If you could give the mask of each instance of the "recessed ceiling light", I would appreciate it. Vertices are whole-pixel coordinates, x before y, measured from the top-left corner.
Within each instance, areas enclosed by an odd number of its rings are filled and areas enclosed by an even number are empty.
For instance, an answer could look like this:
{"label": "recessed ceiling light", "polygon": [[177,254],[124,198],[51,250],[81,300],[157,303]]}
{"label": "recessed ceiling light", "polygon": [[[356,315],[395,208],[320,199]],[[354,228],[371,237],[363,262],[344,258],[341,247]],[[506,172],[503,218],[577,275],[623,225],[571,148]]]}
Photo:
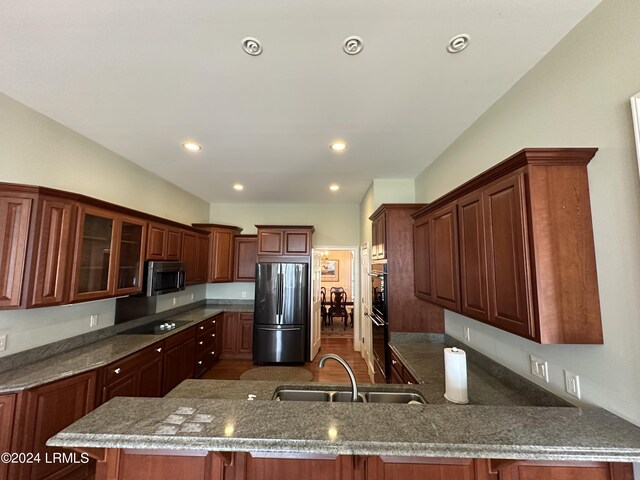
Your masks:
{"label": "recessed ceiling light", "polygon": [[331,184],[333,185],[329,185],[331,186],[329,187],[331,191],[335,191],[334,192],[339,190],[340,188],[340,186],[336,184]]}
{"label": "recessed ceiling light", "polygon": [[238,191],[242,191],[244,187],[243,186],[242,184],[235,184],[234,183],[233,188]]}
{"label": "recessed ceiling light", "polygon": [[257,39],[252,37],[245,37],[242,41],[242,47],[244,51],[248,54],[252,56],[257,56],[261,54],[263,50],[261,42]]}
{"label": "recessed ceiling light", "polygon": [[471,37],[467,34],[459,34],[450,39],[447,46],[447,51],[450,53],[458,53],[465,49],[468,45]]}
{"label": "recessed ceiling light", "polygon": [[331,144],[330,148],[334,151],[338,152],[343,151],[346,149],[346,143],[342,142],[336,142],[332,144]]}
{"label": "recessed ceiling light", "polygon": [[191,151],[198,151],[202,150],[202,147],[199,145],[195,143],[191,142],[185,142],[187,143],[183,143],[183,147],[188,150]]}
{"label": "recessed ceiling light", "polygon": [[346,38],[343,42],[343,50],[346,54],[351,55],[356,55],[360,53],[363,48],[362,39],[357,36],[351,36]]}

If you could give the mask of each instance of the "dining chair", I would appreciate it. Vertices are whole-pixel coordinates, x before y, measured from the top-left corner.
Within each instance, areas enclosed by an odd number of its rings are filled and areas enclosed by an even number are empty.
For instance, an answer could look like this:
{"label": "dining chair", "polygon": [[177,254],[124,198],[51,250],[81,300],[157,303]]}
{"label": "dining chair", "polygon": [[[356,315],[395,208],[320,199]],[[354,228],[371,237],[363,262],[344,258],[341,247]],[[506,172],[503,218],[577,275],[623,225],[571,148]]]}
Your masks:
{"label": "dining chair", "polygon": [[332,325],[333,321],[333,318],[336,317],[342,318],[344,322],[344,329],[346,330],[349,316],[345,306],[346,298],[346,292],[342,291],[335,291],[331,293],[331,306],[329,310],[329,320]]}
{"label": "dining chair", "polygon": [[327,325],[329,324],[328,317],[328,308],[326,304],[326,289],[325,287],[321,287],[320,291],[321,301],[321,316],[323,325]]}

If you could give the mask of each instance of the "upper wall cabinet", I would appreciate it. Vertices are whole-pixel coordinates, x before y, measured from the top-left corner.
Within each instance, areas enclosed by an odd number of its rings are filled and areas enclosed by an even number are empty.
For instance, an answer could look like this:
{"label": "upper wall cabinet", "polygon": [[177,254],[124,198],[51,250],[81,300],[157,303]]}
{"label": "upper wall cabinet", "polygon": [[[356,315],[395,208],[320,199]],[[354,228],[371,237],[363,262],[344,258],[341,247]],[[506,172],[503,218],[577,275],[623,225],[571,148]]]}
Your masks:
{"label": "upper wall cabinet", "polygon": [[105,210],[82,205],[79,210],[71,296],[71,301],[93,300],[123,294],[137,293],[141,291],[142,285],[143,261],[146,233],[146,222]]}
{"label": "upper wall cabinet", "polygon": [[174,227],[157,223],[150,223],[149,228],[146,255],[146,260],[172,260],[176,261],[181,259],[182,249],[181,250],[182,233],[179,228]]}
{"label": "upper wall cabinet", "polygon": [[[597,281],[587,173],[587,165],[598,149],[592,148],[525,149],[423,208],[414,214],[414,246],[416,258],[420,260],[416,265],[416,296],[510,332],[541,343],[599,344],[603,342]],[[439,230],[436,225],[438,217],[443,222]]]}
{"label": "upper wall cabinet", "polygon": [[234,274],[234,237],[240,233],[242,229],[238,227],[232,226],[213,224],[192,224],[195,227],[209,232],[209,257],[208,282],[215,283],[232,282]]}
{"label": "upper wall cabinet", "polygon": [[314,231],[314,226],[282,226],[256,225],[258,231],[257,235],[258,249],[257,255],[262,256],[280,256],[284,257],[291,256],[305,257],[310,256],[312,245],[312,235]]}
{"label": "upper wall cabinet", "polygon": [[41,194],[36,187],[27,187],[5,184],[0,184],[0,222],[2,234],[0,240],[0,308],[47,306],[58,305],[68,301],[71,258],[75,225],[76,207],[74,201]]}
{"label": "upper wall cabinet", "polygon": [[381,260],[387,258],[386,247],[386,216],[383,212],[372,221],[372,239],[371,260]]}
{"label": "upper wall cabinet", "polygon": [[192,285],[206,283],[207,279],[209,252],[209,235],[184,230],[182,233],[182,249],[181,260],[184,265],[186,285]]}
{"label": "upper wall cabinet", "polygon": [[[414,260],[412,230],[413,220],[411,215],[421,208],[424,204],[383,204],[369,217],[372,222],[372,237],[375,233],[377,226],[385,225],[381,230],[380,245],[384,245],[385,259],[371,259],[375,263],[387,263],[387,314],[390,332],[421,332],[442,333],[444,329],[444,317],[442,308],[432,305],[426,305],[414,296],[414,280],[413,269],[414,263],[424,264],[424,256],[418,251]],[[422,235],[430,235],[424,228],[420,230]],[[422,285],[419,287],[428,290],[431,286]]]}
{"label": "upper wall cabinet", "polygon": [[254,282],[257,259],[257,235],[240,235],[235,237],[235,256],[234,277],[234,281],[243,282]]}

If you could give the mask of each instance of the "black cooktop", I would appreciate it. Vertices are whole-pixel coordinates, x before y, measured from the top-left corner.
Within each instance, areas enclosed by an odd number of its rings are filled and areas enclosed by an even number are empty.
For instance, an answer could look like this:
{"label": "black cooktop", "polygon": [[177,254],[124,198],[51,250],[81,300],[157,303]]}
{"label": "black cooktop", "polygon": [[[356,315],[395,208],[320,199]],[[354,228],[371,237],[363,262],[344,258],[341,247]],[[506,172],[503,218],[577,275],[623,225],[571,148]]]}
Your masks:
{"label": "black cooktop", "polygon": [[119,334],[148,334],[161,335],[172,331],[186,324],[190,323],[190,321],[181,320],[166,320],[164,321],[158,321],[133,328],[125,331],[119,332]]}

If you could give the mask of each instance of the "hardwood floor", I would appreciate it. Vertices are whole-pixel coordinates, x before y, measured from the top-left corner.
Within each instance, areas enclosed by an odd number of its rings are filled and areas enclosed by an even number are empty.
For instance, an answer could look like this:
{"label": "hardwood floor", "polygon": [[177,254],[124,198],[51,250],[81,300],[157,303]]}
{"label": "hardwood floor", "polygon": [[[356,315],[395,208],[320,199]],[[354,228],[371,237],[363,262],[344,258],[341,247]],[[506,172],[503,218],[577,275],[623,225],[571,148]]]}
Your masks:
{"label": "hardwood floor", "polygon": [[[306,362],[302,367],[311,371],[313,375],[313,382],[326,383],[348,383],[348,377],[344,369],[338,362],[331,360],[327,362],[323,368],[319,368],[319,361],[323,354],[334,353],[343,358],[352,367],[358,383],[371,383],[366,364],[359,352],[353,351],[353,339],[342,337],[321,337],[321,350],[313,362]],[[220,360],[200,378],[205,379],[215,379],[238,380],[244,372],[255,367],[251,360]]]}

